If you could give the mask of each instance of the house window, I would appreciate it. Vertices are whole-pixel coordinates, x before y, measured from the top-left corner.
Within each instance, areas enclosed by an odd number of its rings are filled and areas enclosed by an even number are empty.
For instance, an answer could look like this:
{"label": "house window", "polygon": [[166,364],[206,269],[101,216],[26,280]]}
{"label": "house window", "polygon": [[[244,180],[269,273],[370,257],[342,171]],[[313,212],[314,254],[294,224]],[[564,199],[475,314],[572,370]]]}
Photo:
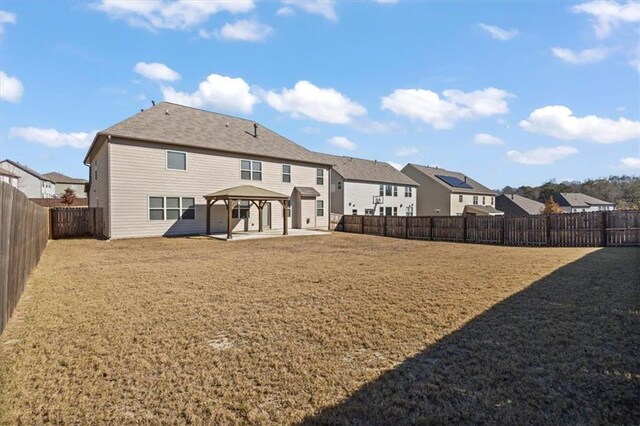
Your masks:
{"label": "house window", "polygon": [[398,193],[398,188],[397,186],[393,186],[393,196],[396,197],[397,197]]}
{"label": "house window", "polygon": [[358,215],[358,210],[356,209],[352,209],[352,215]]}
{"label": "house window", "polygon": [[166,165],[167,169],[178,170],[186,170],[186,152],[171,151],[167,151],[166,159],[167,163]]}
{"label": "house window", "polygon": [[406,207],[406,216],[413,216],[413,205],[410,205]]}
{"label": "house window", "polygon": [[380,207],[379,210],[380,217],[381,216],[385,215],[384,214],[384,207]]}
{"label": "house window", "polygon": [[398,210],[398,208],[397,207],[393,207],[393,216],[397,216]]}
{"label": "house window", "polygon": [[342,189],[342,183],[343,182],[339,181],[337,183],[337,189],[340,190]]}
{"label": "house window", "polygon": [[317,200],[316,205],[316,214],[319,218],[320,217],[324,216],[324,201],[322,200]]}
{"label": "house window", "polygon": [[379,196],[384,196],[385,186],[381,184],[379,187]]}
{"label": "house window", "polygon": [[490,204],[493,205],[494,205],[494,197],[492,197],[494,196],[490,197]]}
{"label": "house window", "polygon": [[391,216],[392,214],[392,208],[390,207],[386,207],[385,210],[385,216]]}
{"label": "house window", "polygon": [[365,209],[365,215],[369,216],[373,216],[374,214],[374,209]]}
{"label": "house window", "polygon": [[459,197],[459,202],[463,202],[463,195],[459,195],[459,196],[458,199]]}
{"label": "house window", "polygon": [[241,160],[241,180],[253,180],[262,181],[262,162],[259,161]]}
{"label": "house window", "polygon": [[412,187],[407,186],[406,188],[405,186],[405,197],[412,197]]}
{"label": "house window", "polygon": [[385,195],[388,196],[392,196],[393,192],[393,189],[391,185],[386,185],[385,191]]}
{"label": "house window", "polygon": [[486,198],[487,197],[483,196],[482,201],[482,205],[486,205]]}
{"label": "house window", "polygon": [[98,161],[96,160],[94,164],[94,180],[97,180],[98,178]]}
{"label": "house window", "polygon": [[478,196],[473,196],[473,205],[478,205]]}
{"label": "house window", "polygon": [[324,185],[324,169],[320,168],[318,168],[316,172],[316,181],[317,185]]}
{"label": "house window", "polygon": [[249,218],[250,216],[250,208],[251,206],[250,201],[242,200],[240,201],[239,201],[237,205],[232,211],[232,218],[237,219],[242,219]]}
{"label": "house window", "polygon": [[149,220],[191,220],[195,219],[195,198],[191,197],[149,197]]}
{"label": "house window", "polygon": [[291,182],[291,166],[289,165],[283,165],[282,168],[282,182],[289,183]]}

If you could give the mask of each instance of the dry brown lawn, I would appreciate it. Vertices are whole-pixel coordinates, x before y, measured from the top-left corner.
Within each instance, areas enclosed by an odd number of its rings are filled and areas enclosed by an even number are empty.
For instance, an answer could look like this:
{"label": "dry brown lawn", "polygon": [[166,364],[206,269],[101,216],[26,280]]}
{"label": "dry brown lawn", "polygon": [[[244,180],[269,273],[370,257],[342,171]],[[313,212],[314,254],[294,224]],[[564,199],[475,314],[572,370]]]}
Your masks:
{"label": "dry brown lawn", "polygon": [[640,340],[640,249],[515,248],[413,241],[335,233],[329,236],[248,241],[228,243],[201,238],[123,240],[117,241],[68,240],[50,242],[6,331],[0,338],[0,418],[4,423],[115,424],[140,423],[276,424],[511,423],[640,423]]}

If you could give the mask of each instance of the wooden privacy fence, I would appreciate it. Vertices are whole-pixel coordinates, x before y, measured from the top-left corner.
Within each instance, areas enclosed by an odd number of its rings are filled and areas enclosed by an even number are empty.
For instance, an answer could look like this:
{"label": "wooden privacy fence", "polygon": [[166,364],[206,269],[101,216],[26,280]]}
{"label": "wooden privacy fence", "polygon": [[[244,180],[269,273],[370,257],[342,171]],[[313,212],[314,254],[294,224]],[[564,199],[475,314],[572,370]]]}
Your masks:
{"label": "wooden privacy fence", "polygon": [[48,240],[48,222],[47,209],[32,202],[19,190],[4,182],[0,182],[0,333],[3,331],[20,298],[30,273],[37,264]]}
{"label": "wooden privacy fence", "polygon": [[512,216],[442,216],[420,217],[378,216],[343,216],[335,230],[347,232],[412,239],[525,246],[555,246],[559,247],[608,246],[640,246],[640,211],[614,211],[612,212],[594,212],[516,217]]}
{"label": "wooden privacy fence", "polygon": [[51,235],[51,239],[86,237],[91,237],[102,238],[104,233],[103,230],[103,208],[83,207],[76,208],[73,207],[69,208],[49,208]]}

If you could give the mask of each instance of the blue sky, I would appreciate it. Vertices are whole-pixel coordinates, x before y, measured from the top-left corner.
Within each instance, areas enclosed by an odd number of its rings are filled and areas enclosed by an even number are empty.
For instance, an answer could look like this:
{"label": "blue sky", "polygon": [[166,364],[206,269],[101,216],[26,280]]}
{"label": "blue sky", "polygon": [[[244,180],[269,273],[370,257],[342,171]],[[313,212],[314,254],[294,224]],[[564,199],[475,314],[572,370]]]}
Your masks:
{"label": "blue sky", "polygon": [[400,166],[410,162],[433,165],[464,172],[494,189],[509,185],[538,184],[552,178],[563,180],[640,173],[640,2],[528,2],[314,1],[170,1],[16,2],[4,0],[0,7],[0,157],[14,159],[42,172],[56,170],[79,178],[88,175],[82,160],[94,133],[150,106],[152,100],[167,100],[253,119],[312,150],[388,161]]}

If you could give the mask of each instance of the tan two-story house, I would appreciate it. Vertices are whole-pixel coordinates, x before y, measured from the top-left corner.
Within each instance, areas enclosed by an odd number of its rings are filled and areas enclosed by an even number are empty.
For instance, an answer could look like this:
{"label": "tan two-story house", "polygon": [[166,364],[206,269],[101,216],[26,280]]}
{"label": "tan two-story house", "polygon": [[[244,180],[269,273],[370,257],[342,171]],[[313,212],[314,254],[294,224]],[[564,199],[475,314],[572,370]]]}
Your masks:
{"label": "tan two-story house", "polygon": [[480,215],[503,215],[495,207],[495,201],[496,193],[473,179],[459,172],[451,171],[436,167],[432,167],[415,164],[407,164],[401,171],[420,185],[417,189],[417,216],[457,216],[465,214]]}
{"label": "tan two-story house", "polygon": [[98,133],[89,149],[84,161],[90,168],[89,206],[104,208],[104,225],[106,237],[121,238],[217,233],[232,231],[248,231],[262,229],[282,229],[295,228],[328,229],[330,209],[329,202],[330,174],[331,165],[315,153],[252,121],[166,102],[162,102]]}

